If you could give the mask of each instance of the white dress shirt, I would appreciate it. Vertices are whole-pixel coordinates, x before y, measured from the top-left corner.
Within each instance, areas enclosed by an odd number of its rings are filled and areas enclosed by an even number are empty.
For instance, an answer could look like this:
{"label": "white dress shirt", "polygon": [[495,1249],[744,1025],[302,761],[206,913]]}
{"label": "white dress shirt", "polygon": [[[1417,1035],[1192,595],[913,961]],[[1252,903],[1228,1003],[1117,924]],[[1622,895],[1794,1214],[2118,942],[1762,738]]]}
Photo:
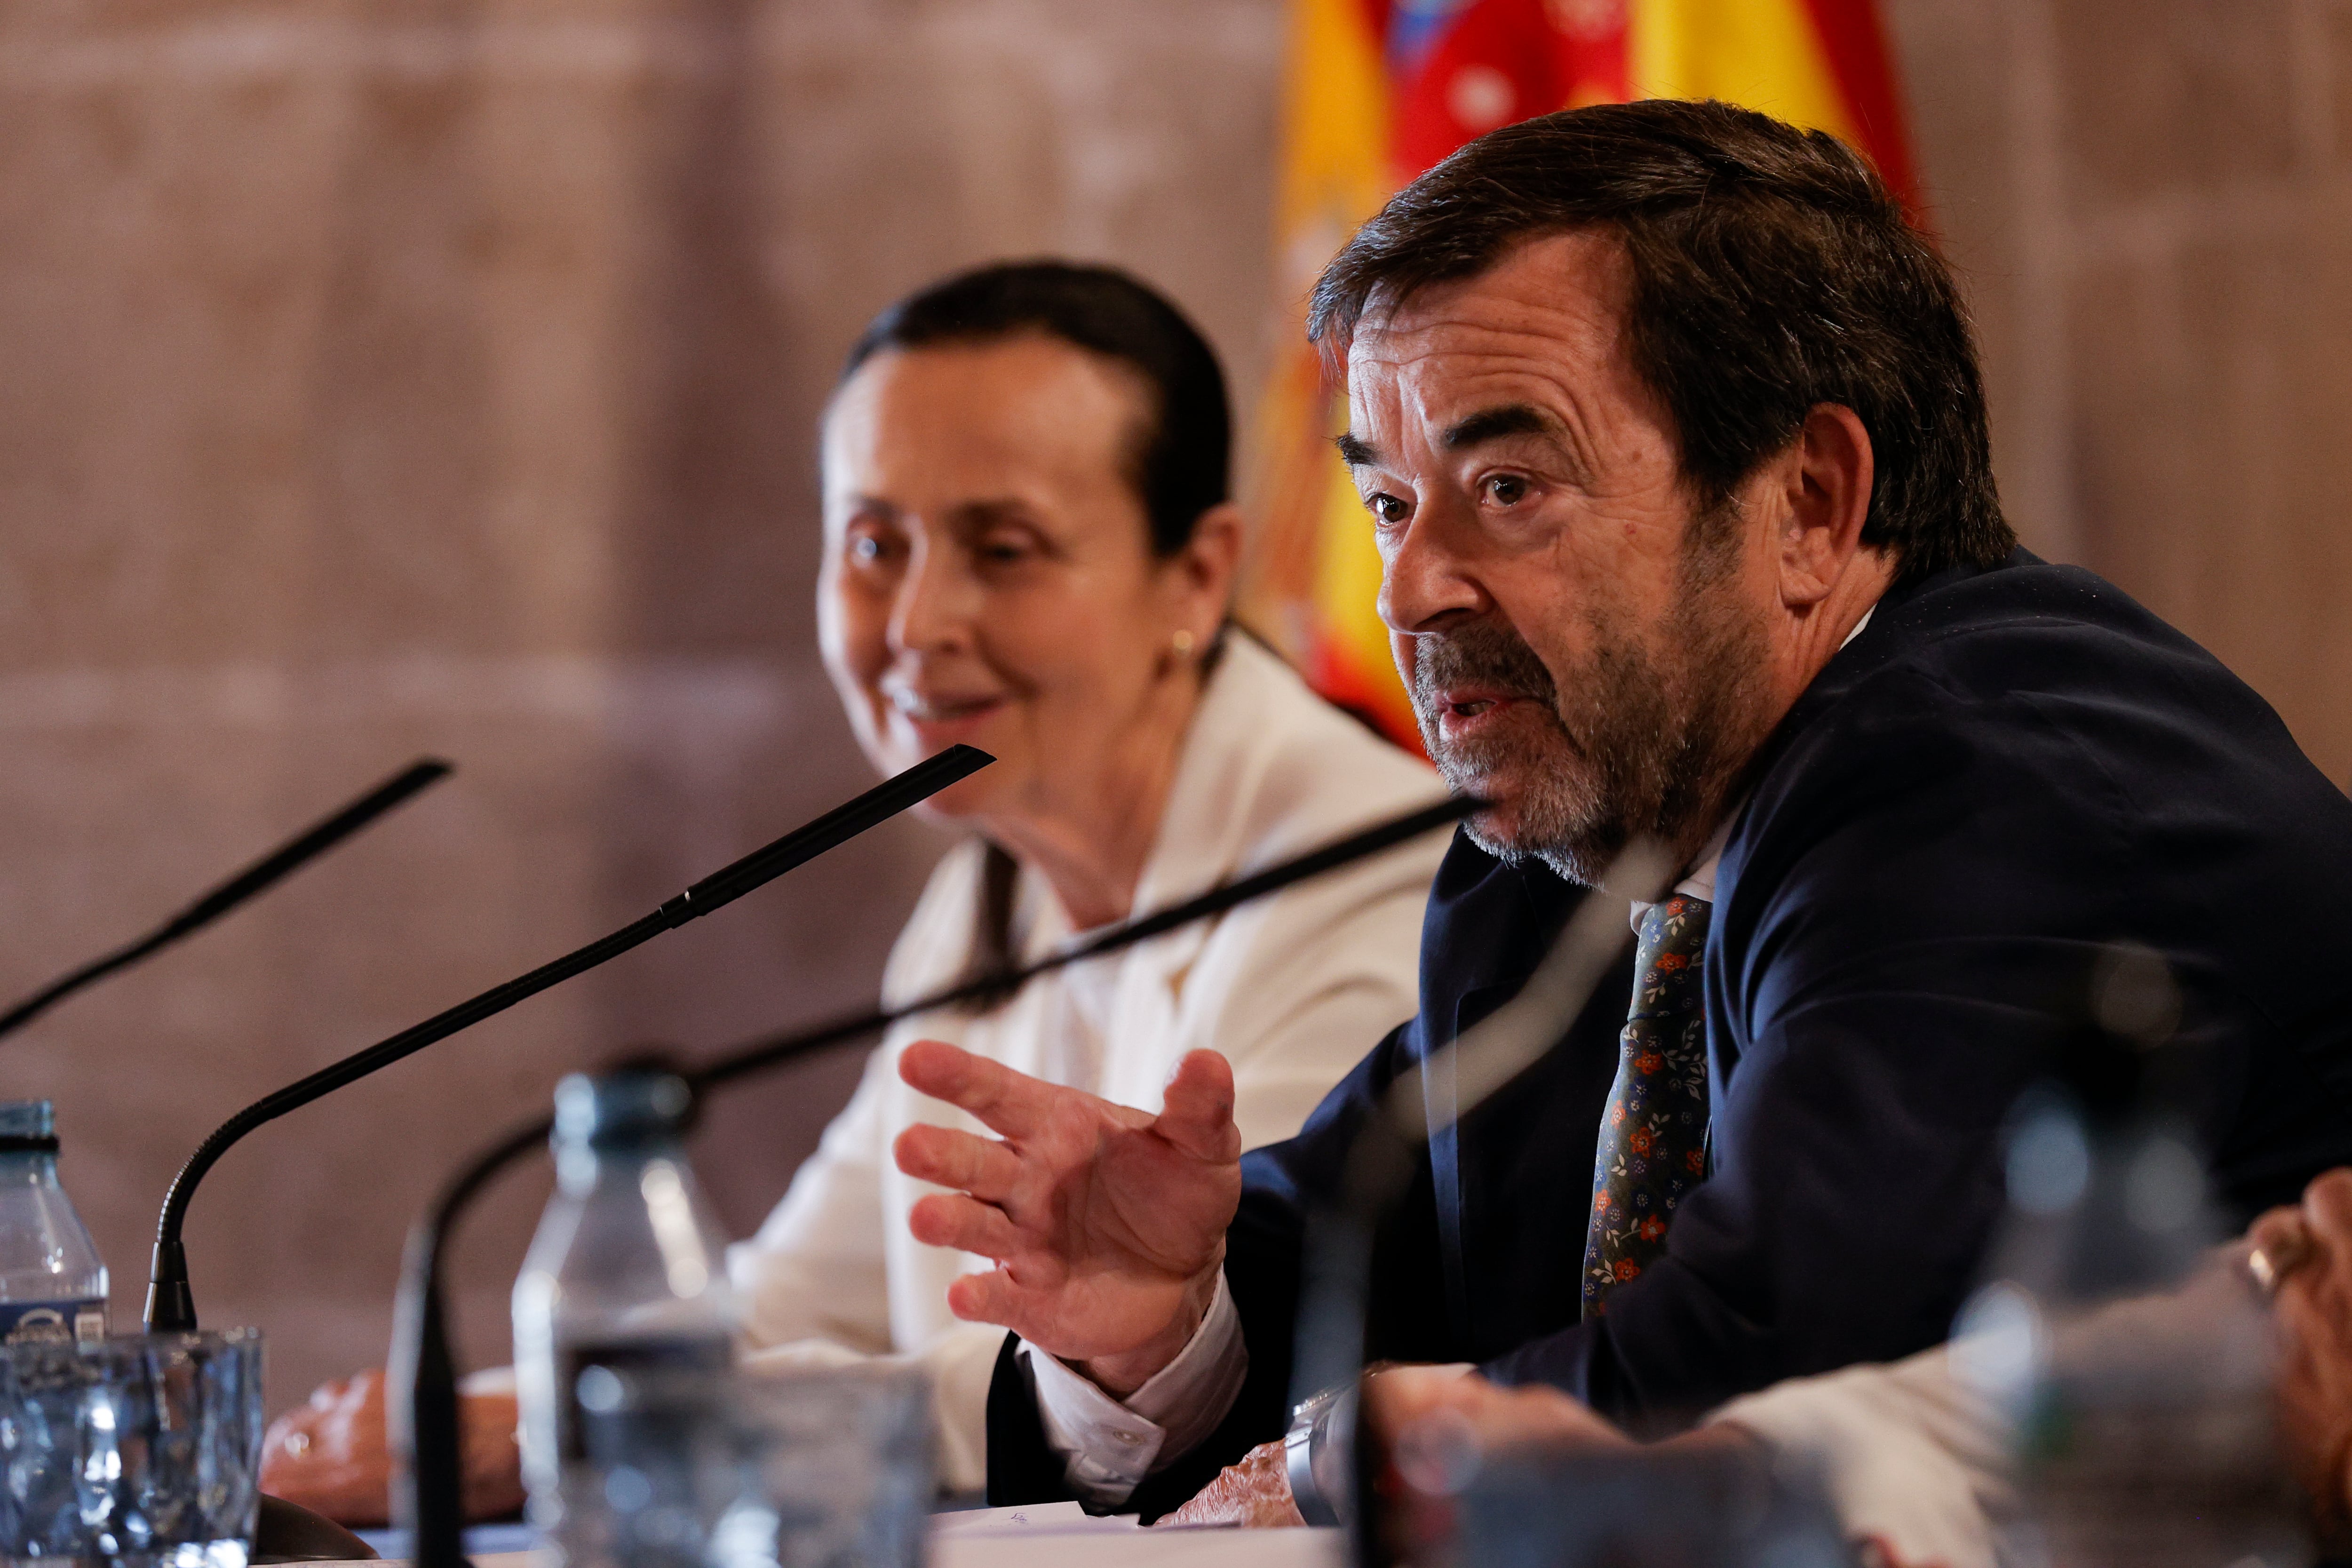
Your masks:
{"label": "white dress shirt", "polygon": [[[1962,1338],[1894,1363],[1857,1365],[1820,1376],[1792,1379],[1725,1405],[1707,1420],[1738,1426],[1775,1449],[1816,1460],[1848,1539],[1872,1544],[1890,1568],[2025,1568],[2048,1560],[2020,1480],[2016,1352]],[[2268,1306],[2245,1274],[2242,1242],[2215,1249],[2176,1289],[2115,1301],[2043,1324],[2049,1363],[2191,1366],[2210,1387],[2236,1383],[2242,1397],[2267,1403],[2271,1347]]]}
{"label": "white dress shirt", "polygon": [[[1372,1042],[1416,1010],[1419,926],[1445,836],[1436,835],[1097,962],[1045,975],[988,1015],[928,1014],[895,1027],[870,1058],[859,1087],[758,1234],[730,1253],[752,1363],[824,1363],[886,1354],[919,1360],[935,1377],[943,1479],[953,1490],[977,1490],[984,1483],[984,1404],[1003,1330],[955,1320],[943,1298],[957,1275],[992,1267],[981,1258],[920,1245],[908,1233],[908,1210],[932,1187],[903,1176],[889,1155],[897,1133],[918,1121],[986,1132],[977,1121],[907,1087],[897,1078],[897,1057],[914,1038],[942,1038],[1030,1074],[1152,1110],[1176,1062],[1192,1048],[1217,1048],[1234,1068],[1236,1121],[1248,1148],[1287,1138]],[[1315,697],[1276,657],[1240,635],[1229,637],[1190,728],[1158,838],[1135,894],[1137,912],[1162,907],[1444,795],[1434,772]],[[959,847],[943,859],[894,949],[883,986],[886,999],[906,1000],[961,977],[972,951],[984,853],[977,843]],[[1069,921],[1044,880],[1024,871],[1016,884],[1013,946],[1024,958],[1043,956],[1072,937]],[[1108,1452],[1133,1451],[1110,1434],[1132,1424],[1103,1428]]]}
{"label": "white dress shirt", "polygon": [[1819,1376],[1790,1380],[1730,1403],[1708,1420],[1739,1426],[1774,1449],[1818,1461],[1831,1500],[1850,1540],[1876,1545],[1879,1560],[1900,1568],[1997,1568],[1996,1520],[2013,1520],[2016,1510],[2009,1464],[2011,1429],[1997,1404],[1952,1373],[1948,1347],[1938,1347],[1895,1363],[1858,1365]]}
{"label": "white dress shirt", "polygon": [[[1024,1342],[1019,1352],[1032,1373],[1046,1440],[1065,1458],[1069,1483],[1080,1500],[1097,1506],[1116,1506],[1160,1462],[1172,1462],[1217,1426],[1239,1393],[1246,1373],[1247,1352],[1238,1316],[1229,1307],[1222,1314],[1213,1309],[1179,1357],[1120,1405],[1088,1380]],[[1674,892],[1713,902],[1719,865],[1744,798],[1726,814]],[[1841,649],[1861,634],[1874,616],[1874,602],[1841,640]],[[1641,917],[1653,905],[1633,902],[1628,921],[1638,933]],[[1226,1300],[1221,1279],[1218,1300]]]}

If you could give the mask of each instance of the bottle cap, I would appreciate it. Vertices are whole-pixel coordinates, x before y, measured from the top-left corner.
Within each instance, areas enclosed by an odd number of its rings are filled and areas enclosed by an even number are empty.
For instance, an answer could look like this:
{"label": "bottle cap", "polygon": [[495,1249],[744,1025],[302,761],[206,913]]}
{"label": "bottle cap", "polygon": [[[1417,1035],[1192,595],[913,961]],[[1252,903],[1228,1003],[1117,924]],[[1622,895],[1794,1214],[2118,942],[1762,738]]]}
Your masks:
{"label": "bottle cap", "polygon": [[28,1148],[56,1148],[52,1101],[45,1100],[33,1100],[0,1101],[0,1152],[20,1152]]}
{"label": "bottle cap", "polygon": [[595,1075],[572,1074],[561,1080],[555,1091],[555,1140],[559,1144],[601,1146],[676,1135],[684,1126],[693,1107],[692,1090],[677,1074],[654,1069],[630,1068]]}

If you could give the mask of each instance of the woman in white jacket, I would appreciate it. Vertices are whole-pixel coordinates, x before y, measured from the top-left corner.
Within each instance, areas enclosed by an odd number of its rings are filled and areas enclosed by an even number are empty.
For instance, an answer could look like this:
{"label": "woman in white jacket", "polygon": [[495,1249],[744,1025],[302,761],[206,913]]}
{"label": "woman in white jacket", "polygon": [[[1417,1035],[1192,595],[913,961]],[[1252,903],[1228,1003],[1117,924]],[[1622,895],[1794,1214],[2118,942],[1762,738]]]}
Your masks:
{"label": "woman in white jacket", "polygon": [[[1040,957],[1077,932],[1176,902],[1212,885],[1440,795],[1432,772],[1312,694],[1280,660],[1225,621],[1242,527],[1226,498],[1227,417],[1222,374],[1208,346],[1165,300],[1108,269],[1030,264],[984,268],[919,293],[883,314],[855,348],[824,426],[824,550],[818,601],[824,658],[864,749],[887,772],[965,741],[999,761],[931,802],[932,815],[975,832],[939,867],[891,956],[885,998],[909,1000],[990,962]],[[774,1361],[911,1355],[935,1374],[945,1481],[963,1491],[982,1484],[985,1395],[1003,1331],[954,1320],[944,1295],[955,1275],[987,1263],[912,1240],[905,1215],[926,1189],[895,1170],[889,1144],[907,1127],[956,1116],[898,1081],[895,1059],[912,1038],[945,1038],[1027,1072],[1156,1111],[1163,1080],[1187,1050],[1213,1047],[1234,1064],[1238,1126],[1252,1145],[1285,1139],[1380,1036],[1414,1012],[1418,924],[1443,840],[1435,836],[1332,877],[1044,980],[990,1013],[910,1018],[877,1049],[857,1091],[768,1221],[731,1258],[748,1342]]]}
{"label": "woman in white jacket", "polygon": [[[983,268],[913,295],[878,317],[855,348],[824,423],[824,552],[817,596],[823,656],[864,751],[886,773],[965,741],[998,760],[929,803],[928,813],[972,835],[941,861],[890,957],[884,994],[904,1002],[988,964],[1042,955],[1076,933],[1150,910],[1442,795],[1434,772],[1312,694],[1282,661],[1226,622],[1242,530],[1228,500],[1229,419],[1221,368],[1201,336],[1165,299],[1111,270],[1038,263]],[[1253,1145],[1285,1139],[1382,1034],[1415,1011],[1418,927],[1444,838],[1434,835],[1224,916],[1040,979],[992,1011],[912,1018],[877,1047],[860,1086],[766,1224],[730,1257],[749,1360],[787,1363],[885,1355],[917,1359],[935,1375],[944,1483],[966,1493],[982,1486],[985,1395],[1003,1331],[954,1320],[943,1297],[957,1273],[986,1263],[912,1241],[905,1215],[920,1192],[891,1164],[891,1141],[915,1122],[952,1123],[953,1112],[898,1081],[896,1057],[917,1036],[946,1038],[1024,1071],[1156,1111],[1164,1078],[1187,1050],[1210,1046],[1234,1064],[1238,1127]],[[326,1386],[270,1432],[265,1460],[270,1490],[352,1523],[381,1522],[386,1485],[379,1373]],[[513,1506],[512,1403],[491,1381],[468,1384],[468,1503],[477,1513]]]}

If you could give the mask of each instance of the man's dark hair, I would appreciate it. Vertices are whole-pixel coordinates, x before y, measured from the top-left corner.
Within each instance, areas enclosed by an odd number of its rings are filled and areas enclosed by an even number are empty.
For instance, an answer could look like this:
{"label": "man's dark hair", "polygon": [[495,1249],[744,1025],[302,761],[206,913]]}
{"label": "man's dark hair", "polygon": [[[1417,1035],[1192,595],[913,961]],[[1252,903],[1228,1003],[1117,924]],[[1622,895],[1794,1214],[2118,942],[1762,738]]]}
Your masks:
{"label": "man's dark hair", "polygon": [[1862,541],[1893,552],[1905,577],[2002,560],[2016,545],[1996,496],[1980,371],[1952,273],[1865,160],[1834,138],[1718,102],[1653,100],[1560,111],[1497,130],[1470,142],[1412,183],[1360,229],[1323,273],[1309,304],[1309,337],[1339,354],[1361,321],[1392,310],[1419,289],[1482,273],[1519,240],[1585,228],[1614,232],[1631,264],[1628,344],[1635,369],[1663,399],[1679,435],[1682,470],[1704,508],[1718,507],[1761,462],[1788,446],[1814,405],[1840,404],[1854,411],[1872,439],[1876,476]]}
{"label": "man's dark hair", "polygon": [[1029,334],[1045,335],[1115,362],[1140,377],[1149,405],[1135,436],[1129,473],[1148,514],[1151,547],[1157,555],[1171,556],[1191,541],[1201,515],[1230,498],[1230,408],[1222,366],[1203,336],[1168,299],[1133,277],[1114,268],[1041,260],[992,265],[954,276],[898,301],[875,318],[850,350],[840,378],[845,380],[877,353],[953,344],[978,344]]}

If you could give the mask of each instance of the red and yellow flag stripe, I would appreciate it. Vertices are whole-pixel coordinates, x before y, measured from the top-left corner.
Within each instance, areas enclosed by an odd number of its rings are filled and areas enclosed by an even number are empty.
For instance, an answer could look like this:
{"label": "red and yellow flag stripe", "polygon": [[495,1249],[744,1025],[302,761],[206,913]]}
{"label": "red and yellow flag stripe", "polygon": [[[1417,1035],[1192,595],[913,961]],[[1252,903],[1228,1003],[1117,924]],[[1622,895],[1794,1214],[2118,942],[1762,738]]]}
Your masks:
{"label": "red and yellow flag stripe", "polygon": [[1407,746],[1418,740],[1374,605],[1381,568],[1360,502],[1328,445],[1345,412],[1303,338],[1303,300],[1316,275],[1350,233],[1405,182],[1486,130],[1559,108],[1644,97],[1720,98],[1833,133],[1864,152],[1907,202],[1916,193],[1898,90],[1874,0],[1294,0],[1285,88],[1276,232],[1277,280],[1293,319],[1263,401],[1255,455],[1256,532],[1243,595],[1243,616],[1278,644],[1328,698],[1358,710]]}

